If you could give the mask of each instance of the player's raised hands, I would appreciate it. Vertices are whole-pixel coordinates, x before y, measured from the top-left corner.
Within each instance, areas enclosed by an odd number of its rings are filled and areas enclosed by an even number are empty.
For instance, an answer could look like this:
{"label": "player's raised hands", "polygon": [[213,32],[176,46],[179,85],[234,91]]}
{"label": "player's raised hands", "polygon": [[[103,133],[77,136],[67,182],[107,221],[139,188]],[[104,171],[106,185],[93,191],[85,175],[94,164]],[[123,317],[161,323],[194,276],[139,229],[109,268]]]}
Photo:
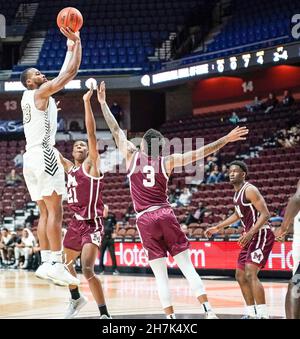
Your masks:
{"label": "player's raised hands", "polygon": [[76,41],[80,41],[80,37],[79,32],[73,32],[69,27],[65,28],[61,27],[60,30],[63,35],[68,39],[74,42],[75,43]]}
{"label": "player's raised hands", "polygon": [[106,88],[105,83],[103,80],[98,87],[97,90],[97,97],[100,104],[104,104],[106,101]]}
{"label": "player's raised hands", "polygon": [[238,126],[232,130],[226,137],[227,138],[227,142],[233,142],[241,140],[246,140],[246,137],[244,137],[248,134],[249,130],[245,127],[240,127]]}
{"label": "player's raised hands", "polygon": [[94,89],[93,84],[94,83],[91,83],[90,88],[90,89],[84,94],[83,99],[85,102],[91,101],[90,100],[93,94]]}

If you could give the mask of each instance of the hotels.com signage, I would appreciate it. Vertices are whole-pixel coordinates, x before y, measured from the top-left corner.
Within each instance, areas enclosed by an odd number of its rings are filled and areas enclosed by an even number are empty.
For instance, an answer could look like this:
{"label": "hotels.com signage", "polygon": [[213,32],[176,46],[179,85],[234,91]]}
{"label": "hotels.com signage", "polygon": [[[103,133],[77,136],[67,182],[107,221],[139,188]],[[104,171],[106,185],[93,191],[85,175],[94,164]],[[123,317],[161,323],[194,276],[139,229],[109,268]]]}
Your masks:
{"label": "hotels.com signage", "polygon": [[[236,263],[240,248],[236,242],[191,242],[191,247],[190,248],[192,261],[196,268],[201,269],[213,269],[232,270],[236,268]],[[115,243],[115,249],[117,261],[117,265],[123,267],[148,267],[147,258],[141,243]],[[286,242],[284,243],[275,243],[266,266],[265,270],[273,271],[272,270],[288,271],[292,270],[293,261],[292,258],[292,242]],[[169,268],[177,268],[177,266],[173,259],[170,256],[167,261]],[[104,264],[110,266],[111,266],[111,257],[106,253],[104,259]]]}

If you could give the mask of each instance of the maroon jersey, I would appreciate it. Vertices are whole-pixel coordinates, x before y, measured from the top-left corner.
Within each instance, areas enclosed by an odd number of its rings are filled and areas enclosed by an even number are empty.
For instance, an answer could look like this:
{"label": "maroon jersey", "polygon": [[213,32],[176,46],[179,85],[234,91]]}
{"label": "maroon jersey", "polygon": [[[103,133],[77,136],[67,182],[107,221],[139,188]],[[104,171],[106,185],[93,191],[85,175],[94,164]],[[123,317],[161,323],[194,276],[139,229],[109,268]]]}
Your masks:
{"label": "maroon jersey", "polygon": [[168,180],[169,180],[164,167],[164,157],[151,158],[142,152],[137,152],[134,156],[131,165],[130,172],[128,175],[131,193],[135,211],[138,213],[146,210],[152,207],[170,207],[167,194]]}
{"label": "maroon jersey", "polygon": [[255,207],[250,202],[246,200],[245,193],[246,188],[250,186],[252,186],[253,185],[245,181],[245,183],[239,191],[235,193],[233,200],[236,212],[240,217],[241,219],[242,224],[244,228],[244,231],[248,232],[255,224],[259,216],[259,214]]}
{"label": "maroon jersey", "polygon": [[67,192],[68,190],[68,204],[70,208],[74,213],[75,218],[78,220],[90,220],[102,217],[103,213],[104,206],[102,197],[103,185],[102,180],[103,176],[98,178],[93,177],[86,172],[83,165],[79,167],[73,167],[68,173]]}

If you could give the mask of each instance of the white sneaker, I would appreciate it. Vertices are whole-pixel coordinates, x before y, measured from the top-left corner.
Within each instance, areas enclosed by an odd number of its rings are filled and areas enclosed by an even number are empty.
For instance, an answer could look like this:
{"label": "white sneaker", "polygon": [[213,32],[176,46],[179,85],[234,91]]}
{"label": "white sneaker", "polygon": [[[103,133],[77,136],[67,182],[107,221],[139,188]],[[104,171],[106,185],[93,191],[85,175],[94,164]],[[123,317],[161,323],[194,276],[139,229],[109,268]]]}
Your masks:
{"label": "white sneaker", "polygon": [[38,268],[35,273],[35,276],[38,278],[47,280],[49,279],[48,275],[48,271],[49,271],[52,265],[48,262],[43,262]]}
{"label": "white sneaker", "polygon": [[100,319],[112,319],[112,317],[110,316],[106,316],[108,315],[104,314],[100,316]]}
{"label": "white sneaker", "polygon": [[209,311],[205,313],[205,319],[219,319],[213,311]]}
{"label": "white sneaker", "polygon": [[26,261],[21,265],[21,269],[27,269],[28,267],[28,261]]}
{"label": "white sneaker", "polygon": [[84,306],[88,303],[88,299],[83,295],[82,294],[80,298],[76,300],[72,299],[70,299],[68,308],[64,317],[64,319],[71,319],[75,317]]}
{"label": "white sneaker", "polygon": [[54,263],[56,264],[52,264],[48,272],[48,277],[52,280],[54,284],[61,286],[76,285],[77,287],[80,283],[80,280],[71,275],[64,264],[60,263]]}

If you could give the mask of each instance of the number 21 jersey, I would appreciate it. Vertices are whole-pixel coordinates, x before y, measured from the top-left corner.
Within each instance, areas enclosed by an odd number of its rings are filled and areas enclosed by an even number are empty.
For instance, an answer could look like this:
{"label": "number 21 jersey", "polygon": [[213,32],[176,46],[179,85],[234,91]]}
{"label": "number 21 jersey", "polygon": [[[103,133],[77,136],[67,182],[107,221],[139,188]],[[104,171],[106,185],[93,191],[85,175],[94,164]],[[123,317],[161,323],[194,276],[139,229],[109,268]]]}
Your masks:
{"label": "number 21 jersey", "polygon": [[130,167],[130,171],[128,175],[131,194],[135,211],[139,213],[153,207],[170,207],[167,192],[169,179],[166,173],[164,165],[164,157],[151,158],[143,152],[137,152],[134,156]]}
{"label": "number 21 jersey", "polygon": [[103,176],[99,177],[99,178],[89,175],[86,171],[83,164],[79,167],[72,167],[68,174],[67,188],[68,194],[68,205],[70,209],[74,212],[74,215],[77,220],[91,220],[97,218],[103,217],[103,211],[104,207],[102,194],[103,190]]}

